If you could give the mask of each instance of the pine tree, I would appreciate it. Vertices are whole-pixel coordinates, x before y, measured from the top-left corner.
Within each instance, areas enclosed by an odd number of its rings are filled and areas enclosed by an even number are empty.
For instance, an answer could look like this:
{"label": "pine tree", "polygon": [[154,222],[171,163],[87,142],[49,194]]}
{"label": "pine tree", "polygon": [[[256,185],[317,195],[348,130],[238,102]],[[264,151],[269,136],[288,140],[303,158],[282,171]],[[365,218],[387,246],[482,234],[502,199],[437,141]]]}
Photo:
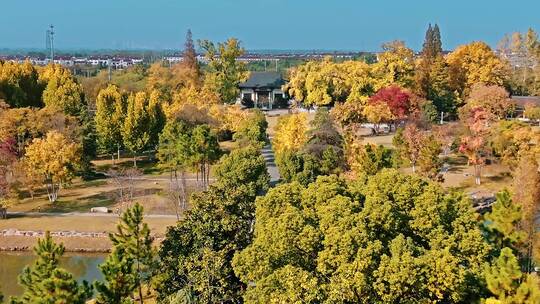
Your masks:
{"label": "pine tree", "polygon": [[141,152],[146,148],[147,148],[150,141],[150,136],[151,128],[149,128],[149,116],[147,110],[149,101],[146,92],[138,92],[138,93],[130,95],[127,101],[127,107],[126,114],[122,131],[124,145],[133,155],[134,166],[136,167],[136,161],[137,153]]}
{"label": "pine tree", "polygon": [[131,296],[137,287],[136,275],[134,272],[134,261],[131,257],[127,256],[125,250],[120,247],[115,247],[104,263],[99,266],[100,269],[104,277],[104,282],[96,281],[94,285],[98,294],[96,300],[98,304],[114,304],[129,303],[131,300]]}
{"label": "pine tree", "polygon": [[503,191],[496,194],[496,201],[492,207],[492,211],[484,215],[484,227],[488,241],[491,243],[494,248],[494,254],[498,255],[503,248],[507,247],[515,250],[524,237],[523,232],[519,230],[518,226],[522,217],[520,206],[514,203],[511,198],[510,193],[506,190]]}
{"label": "pine tree", "polygon": [[85,280],[80,286],[70,273],[59,267],[59,260],[62,256],[65,249],[63,244],[56,244],[51,237],[49,232],[46,231],[45,238],[39,239],[37,245],[34,249],[37,258],[33,265],[25,268],[19,278],[19,284],[25,289],[21,297],[11,299],[11,304],[62,304],[66,303],[79,304],[83,304],[92,296],[92,289]]}
{"label": "pine tree", "polygon": [[442,48],[442,43],[441,39],[440,30],[437,23],[435,25],[433,28],[432,37],[433,41],[432,44],[433,50],[435,53],[435,55],[439,55],[442,54],[443,49]]}
{"label": "pine tree", "polygon": [[113,250],[103,265],[99,265],[105,277],[105,283],[96,283],[96,288],[99,292],[98,299],[98,303],[127,303],[134,292],[138,293],[139,302],[143,304],[143,296],[142,287],[144,283],[149,283],[154,264],[154,250],[152,246],[153,239],[150,235],[150,231],[148,225],[143,222],[143,207],[137,203],[134,206],[128,209],[122,214],[120,223],[118,224],[116,233],[111,233],[109,236],[113,245]]}
{"label": "pine tree", "polygon": [[430,23],[426,32],[425,39],[423,44],[422,57],[431,59],[436,57],[442,54],[442,45],[439,27],[436,23],[433,28]]}
{"label": "pine tree", "polygon": [[429,53],[433,48],[432,49],[432,44],[433,30],[431,24],[429,24],[425,34],[425,39],[423,44],[422,55],[428,57],[432,57],[430,56],[433,54]]}
{"label": "pine tree", "polygon": [[199,72],[199,67],[196,53],[192,37],[192,33],[190,29],[189,28],[186,34],[186,37],[183,54],[183,62],[185,66],[195,71]]}
{"label": "pine tree", "polygon": [[524,275],[520,270],[518,259],[515,257],[510,248],[503,248],[500,255],[493,265],[485,270],[485,276],[488,290],[495,296],[487,300],[493,300],[486,303],[492,303],[498,300],[498,303],[519,303],[528,304],[539,303],[540,299],[540,290],[538,286],[538,279],[532,275]]}

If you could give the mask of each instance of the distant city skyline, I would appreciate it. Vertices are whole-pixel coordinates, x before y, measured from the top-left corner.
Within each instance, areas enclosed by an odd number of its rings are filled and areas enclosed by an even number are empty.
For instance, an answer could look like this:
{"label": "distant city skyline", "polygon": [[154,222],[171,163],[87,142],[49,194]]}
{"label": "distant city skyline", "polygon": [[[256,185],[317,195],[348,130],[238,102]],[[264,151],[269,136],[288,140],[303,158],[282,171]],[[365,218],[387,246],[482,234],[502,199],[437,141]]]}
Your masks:
{"label": "distant city skyline", "polygon": [[453,49],[458,45],[481,39],[494,47],[506,32],[525,31],[530,27],[540,30],[540,19],[536,16],[540,8],[540,2],[531,0],[516,0],[511,2],[498,0],[458,0],[441,2],[424,0],[410,1],[390,0],[364,3],[352,0],[201,0],[189,1],[155,0],[151,1],[105,0],[82,1],[54,0],[27,0],[23,1],[8,1],[2,4],[3,15],[0,19],[0,48],[45,48],[45,32],[49,24],[55,24],[55,47],[61,50],[94,49],[182,49],[186,30],[191,29],[195,39],[207,39],[220,42],[230,37],[239,38],[247,50],[331,50],[378,51],[383,42],[394,40],[404,40],[408,46],[416,50],[421,48],[425,31],[429,23],[440,25],[444,49]]}

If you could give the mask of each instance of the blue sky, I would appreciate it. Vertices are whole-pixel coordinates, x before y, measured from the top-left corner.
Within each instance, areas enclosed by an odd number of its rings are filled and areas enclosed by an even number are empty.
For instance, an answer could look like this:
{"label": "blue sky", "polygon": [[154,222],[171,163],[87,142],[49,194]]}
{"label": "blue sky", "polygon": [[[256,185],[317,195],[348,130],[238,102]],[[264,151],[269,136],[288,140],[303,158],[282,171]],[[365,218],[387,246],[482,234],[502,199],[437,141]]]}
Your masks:
{"label": "blue sky", "polygon": [[238,37],[247,49],[329,49],[352,50],[378,50],[382,42],[398,39],[405,40],[410,47],[417,49],[421,47],[427,23],[438,23],[441,29],[445,49],[451,49],[458,45],[475,40],[483,40],[494,46],[505,33],[516,31],[524,31],[530,26],[540,31],[540,0],[445,0],[369,0],[144,0],[2,0],[0,19],[0,48],[36,47],[43,48],[46,27],[52,22],[56,28],[56,46],[62,49],[95,48],[181,48],[186,30],[191,27],[195,39],[208,39],[220,41],[230,37]]}

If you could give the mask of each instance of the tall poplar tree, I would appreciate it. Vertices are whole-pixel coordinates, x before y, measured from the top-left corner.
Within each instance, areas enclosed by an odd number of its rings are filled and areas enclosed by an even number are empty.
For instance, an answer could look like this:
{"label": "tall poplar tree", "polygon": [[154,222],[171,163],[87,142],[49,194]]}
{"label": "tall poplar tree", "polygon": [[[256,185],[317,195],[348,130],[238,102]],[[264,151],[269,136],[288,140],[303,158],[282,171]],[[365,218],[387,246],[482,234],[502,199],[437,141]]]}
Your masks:
{"label": "tall poplar tree", "polygon": [[520,228],[525,234],[522,251],[522,266],[525,273],[530,273],[534,270],[533,259],[534,252],[539,250],[540,244],[540,237],[538,233],[539,226],[537,218],[540,208],[540,174],[538,171],[538,163],[533,155],[522,156],[518,166],[514,172],[514,194],[513,199],[521,208],[522,212],[522,216],[520,224]]}
{"label": "tall poplar tree", "polygon": [[102,152],[111,153],[117,152],[119,158],[119,151],[122,144],[122,129],[125,116],[125,97],[119,90],[117,86],[113,85],[109,85],[108,87],[100,91],[96,99],[96,113],[94,118],[96,127],[97,139],[98,147]]}
{"label": "tall poplar tree", "polygon": [[24,293],[19,297],[13,298],[9,301],[13,304],[62,304],[66,303],[75,304],[84,304],[91,297],[92,293],[91,287],[85,280],[82,284],[78,284],[71,274],[59,266],[59,260],[64,253],[65,247],[61,244],[56,244],[51,237],[49,232],[46,232],[44,239],[38,239],[37,246],[33,249],[37,257],[32,266],[25,267],[22,273],[19,277],[19,283],[24,289]]}
{"label": "tall poplar tree", "polygon": [[144,92],[139,92],[135,94],[131,94],[127,100],[127,106],[125,118],[122,131],[124,145],[133,155],[134,165],[136,166],[136,155],[148,148],[155,148],[158,142],[158,138],[164,124],[165,118],[161,108],[160,96],[158,91],[153,91],[150,96]]}

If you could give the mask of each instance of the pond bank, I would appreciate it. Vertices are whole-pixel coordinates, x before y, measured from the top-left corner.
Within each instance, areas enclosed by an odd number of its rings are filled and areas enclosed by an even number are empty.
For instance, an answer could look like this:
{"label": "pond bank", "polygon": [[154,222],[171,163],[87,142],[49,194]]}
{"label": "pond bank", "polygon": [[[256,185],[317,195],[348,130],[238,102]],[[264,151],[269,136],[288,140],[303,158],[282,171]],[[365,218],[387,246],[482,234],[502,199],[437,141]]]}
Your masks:
{"label": "pond bank", "polygon": [[[67,252],[82,253],[108,253],[111,249],[111,243],[108,236],[108,232],[91,232],[69,231],[52,231],[51,235],[55,241],[63,243]],[[44,236],[44,231],[36,231],[11,229],[0,230],[0,251],[31,251],[37,242],[38,239]],[[154,235],[157,245],[163,240],[163,235]]]}

